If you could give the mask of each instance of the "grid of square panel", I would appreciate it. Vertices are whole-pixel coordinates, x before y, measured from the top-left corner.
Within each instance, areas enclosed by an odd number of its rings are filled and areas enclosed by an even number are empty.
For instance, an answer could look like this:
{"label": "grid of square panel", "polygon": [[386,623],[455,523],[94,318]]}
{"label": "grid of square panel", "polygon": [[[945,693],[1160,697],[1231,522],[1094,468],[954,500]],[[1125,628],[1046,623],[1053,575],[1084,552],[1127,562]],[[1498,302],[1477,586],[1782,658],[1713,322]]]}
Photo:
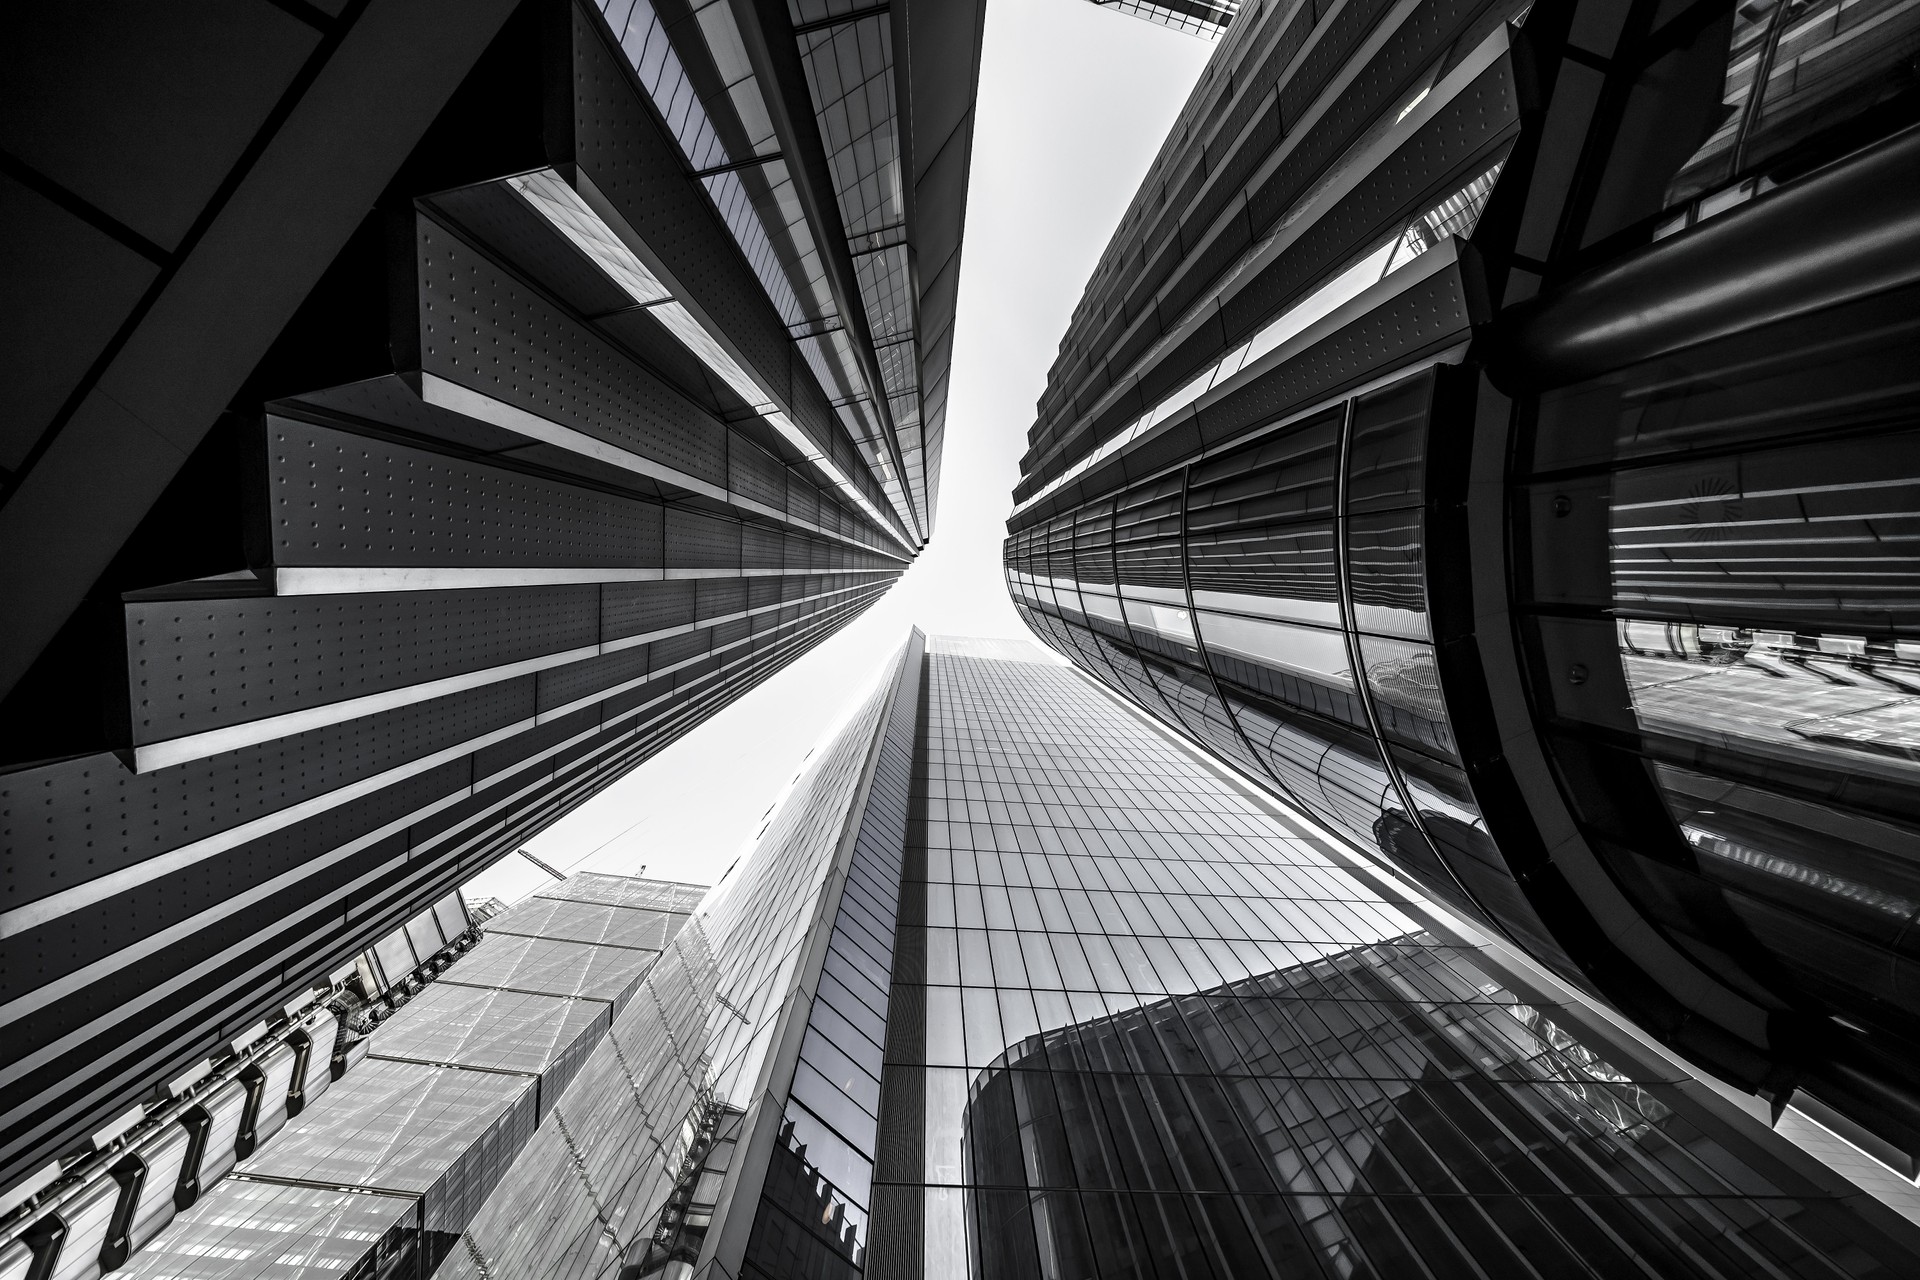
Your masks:
{"label": "grid of square panel", "polygon": [[777,1280],[800,1275],[832,1274],[865,1252],[894,940],[924,668],[921,641],[909,642],[907,663],[894,694],[795,1068],[782,1132],[743,1263],[743,1274]]}
{"label": "grid of square panel", "polygon": [[866,1273],[874,1277],[1175,1276],[1893,1276],[1905,1255],[1829,1196],[1698,1106],[1669,1079],[1615,1067],[1571,1030],[1576,1019],[1508,992],[1465,949],[1436,941],[1398,902],[1371,889],[1153,730],[1062,667],[943,654],[930,656],[926,743],[908,830]]}
{"label": "grid of square panel", "polygon": [[1427,427],[1443,370],[1428,366],[1346,402],[1277,422],[1240,447],[1205,457],[1011,536],[1004,553],[1010,593],[1034,633],[1106,684],[1263,783],[1300,810],[1366,849],[1378,850],[1450,906],[1505,929],[1564,974],[1579,973],[1539,923],[1491,840],[1462,768],[1440,686],[1427,612],[1425,550]]}

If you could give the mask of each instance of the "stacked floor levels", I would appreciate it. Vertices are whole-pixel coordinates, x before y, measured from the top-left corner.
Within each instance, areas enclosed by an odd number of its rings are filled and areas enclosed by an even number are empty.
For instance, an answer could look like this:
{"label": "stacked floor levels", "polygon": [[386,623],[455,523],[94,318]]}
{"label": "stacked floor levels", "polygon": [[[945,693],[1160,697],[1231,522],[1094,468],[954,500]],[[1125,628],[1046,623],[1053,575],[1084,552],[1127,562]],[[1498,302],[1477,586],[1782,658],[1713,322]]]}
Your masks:
{"label": "stacked floor levels", "polygon": [[40,12],[0,51],[0,184],[10,243],[32,250],[7,273],[0,485],[0,840],[8,873],[0,907],[0,1184],[7,1184],[299,991],[847,623],[887,590],[933,532],[981,16],[975,4],[841,10],[565,0],[295,5],[227,0],[189,13],[133,4]]}

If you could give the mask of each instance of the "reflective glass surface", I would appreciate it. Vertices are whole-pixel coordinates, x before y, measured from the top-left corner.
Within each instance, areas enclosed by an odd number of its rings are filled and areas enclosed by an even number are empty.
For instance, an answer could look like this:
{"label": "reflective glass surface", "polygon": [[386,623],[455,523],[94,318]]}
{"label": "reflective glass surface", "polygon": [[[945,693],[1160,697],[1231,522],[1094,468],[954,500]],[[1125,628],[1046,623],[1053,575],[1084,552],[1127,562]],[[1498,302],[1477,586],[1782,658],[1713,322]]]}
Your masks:
{"label": "reflective glass surface", "polygon": [[[678,1274],[698,1256],[725,1195],[736,1146],[747,1127],[765,1117],[784,1151],[804,1143],[811,1166],[827,1164],[842,1191],[830,1201],[845,1207],[858,1179],[827,1161],[833,1149],[812,1130],[754,1109],[767,1090],[802,1094],[851,1128],[822,1089],[803,1094],[793,1058],[776,1050],[775,1037],[807,1008],[794,1002],[817,920],[840,899],[837,855],[861,789],[875,741],[888,725],[905,654],[829,743],[814,753],[749,856],[736,865],[669,945],[466,1233],[466,1246],[452,1253],[442,1275],[588,1277],[633,1269],[633,1274]],[[868,982],[843,959],[819,970],[819,984]],[[802,1053],[802,1060],[837,1071],[840,1061]],[[751,1221],[753,1202],[738,1210]]]}
{"label": "reflective glass surface", "polygon": [[1070,659],[1350,840],[1379,851],[1453,906],[1499,924],[1555,964],[1564,961],[1492,842],[1462,774],[1441,688],[1427,611],[1425,558],[1427,438],[1438,372],[1426,368],[1335,406],[1274,424],[1248,443],[1011,537],[1005,550],[1010,589],[1036,633]]}
{"label": "reflective glass surface", "polygon": [[1835,1024],[1839,1036],[1860,1027],[1908,1059],[1920,1044],[1920,981],[1913,926],[1920,916],[1920,437],[1910,426],[1916,398],[1910,362],[1890,352],[1915,331],[1911,301],[1894,294],[1826,312],[1816,324],[1775,325],[1541,395],[1531,442],[1532,472],[1512,499],[1527,556],[1534,695],[1576,816],[1642,908],[1700,962]]}
{"label": "reflective glass surface", "polygon": [[[1261,1276],[1708,1276],[1897,1274],[1904,1255],[1869,1232],[1852,1238],[1846,1212],[1736,1140],[1660,1073],[1622,1067],[1574,1031],[1567,1013],[1510,991],[1475,953],[1422,929],[1419,903],[1382,894],[1066,668],[1012,655],[946,651],[936,639],[928,658],[926,713],[906,833],[871,1199],[872,1248],[857,1260],[872,1277]],[[814,1265],[788,1275],[852,1275]]]}

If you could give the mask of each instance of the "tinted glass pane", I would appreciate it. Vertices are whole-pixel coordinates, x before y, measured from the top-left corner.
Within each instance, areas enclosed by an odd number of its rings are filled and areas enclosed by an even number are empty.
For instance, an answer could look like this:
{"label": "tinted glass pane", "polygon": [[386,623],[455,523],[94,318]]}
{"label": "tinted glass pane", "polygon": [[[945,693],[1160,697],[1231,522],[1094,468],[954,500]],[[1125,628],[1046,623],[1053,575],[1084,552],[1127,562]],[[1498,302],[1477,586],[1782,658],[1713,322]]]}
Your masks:
{"label": "tinted glass pane", "polygon": [[1423,493],[1427,423],[1435,375],[1429,370],[1394,385],[1359,397],[1354,406],[1353,437],[1349,445],[1346,508],[1349,512],[1376,511],[1420,505]]}
{"label": "tinted glass pane", "polygon": [[1347,523],[1348,585],[1352,601],[1354,626],[1362,631],[1419,640],[1429,639],[1425,587],[1423,519],[1418,508],[1394,512],[1352,516]]}

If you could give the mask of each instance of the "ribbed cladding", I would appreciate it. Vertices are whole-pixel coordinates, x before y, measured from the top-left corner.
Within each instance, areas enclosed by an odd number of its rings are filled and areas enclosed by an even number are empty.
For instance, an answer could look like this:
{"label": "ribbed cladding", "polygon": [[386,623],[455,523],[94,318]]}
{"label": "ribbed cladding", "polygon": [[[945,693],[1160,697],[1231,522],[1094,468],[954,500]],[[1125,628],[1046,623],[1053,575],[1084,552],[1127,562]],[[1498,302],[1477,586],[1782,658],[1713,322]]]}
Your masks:
{"label": "ribbed cladding", "polygon": [[[1132,339],[1110,330],[1093,350],[1109,351],[1108,376],[1119,378],[1150,344],[1141,335],[1170,327],[1202,289],[1240,255],[1222,253],[1221,231],[1244,224],[1249,244],[1292,206],[1383,110],[1407,92],[1440,51],[1449,50],[1442,71],[1458,62],[1510,6],[1477,0],[1421,5],[1407,15],[1355,78],[1255,188],[1244,185],[1283,139],[1263,137],[1257,129],[1240,143],[1223,173],[1211,179],[1210,192],[1160,252],[1160,260],[1187,273],[1131,328]],[[1348,201],[1337,231],[1315,229],[1318,245],[1304,245],[1281,261],[1289,275],[1250,293],[1251,281],[1240,284],[1242,305],[1223,314],[1224,326],[1162,357],[1148,385],[1101,410],[1092,421],[1075,422],[1100,396],[1079,393],[1072,415],[1051,420],[1027,456],[1025,481],[1058,473],[1132,415],[1182,383],[1216,351],[1234,343],[1394,219],[1377,207],[1397,194],[1400,207],[1410,208],[1456,177],[1469,158],[1481,154],[1515,122],[1509,75],[1503,94],[1490,99],[1478,84],[1460,99],[1459,120],[1434,120],[1417,154],[1403,151],[1385,166],[1371,199]],[[1373,25],[1365,5],[1343,8],[1278,93],[1280,116],[1297,121]],[[1213,224],[1245,188],[1246,213],[1220,228]],[[1045,454],[1070,433],[1083,441],[1036,466]],[[1137,298],[1145,287],[1144,277],[1130,282]]]}
{"label": "ribbed cladding", "polygon": [[[1264,271],[1235,281],[1218,305],[1218,330],[1201,329],[1164,352],[1139,381],[1142,402],[1154,403],[1184,383],[1221,350],[1245,340],[1347,262],[1358,247],[1379,241],[1432,201],[1446,194],[1517,132],[1519,120],[1511,60],[1503,56],[1457,93],[1427,124],[1362,179],[1339,203],[1325,212]],[[1095,435],[1106,434],[1096,422]]]}
{"label": "ribbed cladding", "polygon": [[[21,1071],[8,1084],[15,1102],[0,1119],[4,1157],[12,1159],[70,1128],[82,1128],[126,1108],[128,1098],[214,1049],[368,943],[562,816],[688,729],[792,661],[862,611],[884,587],[878,586],[766,638],[639,720],[620,720],[559,756],[515,766],[505,757],[521,740],[501,745],[488,764],[507,773],[470,797],[465,791],[480,762],[465,756],[420,785],[425,802],[463,796],[442,813],[420,817],[403,830],[327,863],[344,845],[314,838],[305,824],[274,840],[240,848],[220,863],[257,880],[266,872],[249,861],[277,849],[306,850],[297,881],[240,909],[224,921],[101,977],[16,1026],[35,1038],[15,1060]],[[112,919],[87,917],[104,948],[124,944],[127,919],[153,919],[151,912],[182,893],[225,892],[228,873],[210,879],[191,869],[166,879]],[[6,975],[33,975],[45,929],[3,944],[35,948],[3,966]],[[350,837],[376,825],[370,813],[355,810],[330,828]],[[91,786],[72,786],[73,820],[85,821]],[[155,993],[151,974],[194,974]],[[370,800],[382,813],[394,808],[393,797],[378,792]],[[64,1030],[80,1036],[69,1046],[52,1044]],[[153,776],[163,780],[196,767],[188,764]],[[24,1061],[36,1046],[46,1050],[37,1064]],[[594,724],[591,708],[575,724]],[[532,678],[518,685],[531,698]]]}
{"label": "ribbed cladding", "polygon": [[422,1196],[423,1228],[428,1231],[453,1233],[464,1229],[537,1127],[537,1089],[527,1088],[473,1141]]}
{"label": "ribbed cladding", "polygon": [[131,602],[125,606],[131,743],[147,744],[572,651],[598,642],[599,606],[597,585],[471,591]]}
{"label": "ribbed cladding", "polygon": [[675,144],[661,133],[629,68],[609,42],[603,19],[575,3],[572,16],[573,90],[573,159],[591,183],[660,259],[696,305],[716,322],[747,361],[783,400],[793,420],[857,485],[878,510],[889,509],[884,493],[790,340],[783,323],[717,217],[704,191],[686,176],[685,164]]}
{"label": "ribbed cladding", "polygon": [[[1103,256],[1102,273],[1108,260],[1136,259],[1127,270],[1107,273],[1109,285],[1126,289],[1124,296],[1083,300],[1067,338],[1074,342],[1081,315],[1095,307],[1108,318],[1099,335],[1084,340],[1082,361],[1101,364],[1133,319],[1149,308],[1141,299],[1154,295],[1217,213],[1200,216],[1190,239],[1178,223],[1186,209],[1162,196],[1162,212],[1151,220],[1143,215],[1129,222]],[[1243,101],[1265,98],[1267,85],[1278,85],[1276,106],[1283,127],[1303,114],[1390,1],[1368,0],[1336,7],[1307,57],[1294,64],[1294,58],[1328,14],[1314,3],[1297,5],[1285,30],[1251,75],[1261,90]],[[1142,185],[1140,200],[1149,192],[1164,189],[1167,171],[1179,165],[1189,149],[1168,143]],[[1266,155],[1243,149],[1239,163],[1225,162],[1233,170],[1220,179],[1217,189],[1232,194]],[[1062,391],[1072,388],[1069,401],[1084,399],[1084,372],[1060,379]],[[1048,423],[1048,445],[1072,422],[1065,413]],[[1225,66],[1242,51],[1224,46],[1216,54],[1216,65]],[[1235,61],[1231,78],[1236,90],[1245,76],[1244,63]],[[1031,457],[1037,458],[1044,447],[1037,439]],[[1277,212],[1252,224],[1263,228]]]}
{"label": "ribbed cladding", "polygon": [[1073,507],[1201,452],[1228,446],[1239,436],[1361,383],[1383,371],[1440,350],[1468,335],[1476,292],[1466,273],[1472,268],[1444,244],[1390,277],[1398,290],[1322,339],[1261,371],[1257,364],[1164,422],[1134,447],[1120,452],[1014,518],[1009,527],[1027,529],[1056,512]]}

